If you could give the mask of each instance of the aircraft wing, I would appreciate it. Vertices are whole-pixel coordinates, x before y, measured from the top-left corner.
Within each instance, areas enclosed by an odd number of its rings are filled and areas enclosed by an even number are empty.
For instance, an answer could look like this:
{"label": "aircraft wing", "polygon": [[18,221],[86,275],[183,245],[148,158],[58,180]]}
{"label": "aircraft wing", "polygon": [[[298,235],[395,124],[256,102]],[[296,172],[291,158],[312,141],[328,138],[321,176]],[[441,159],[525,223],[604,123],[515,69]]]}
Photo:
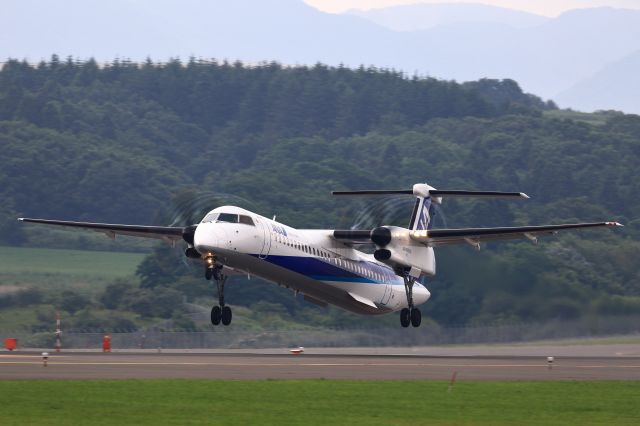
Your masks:
{"label": "aircraft wing", "polygon": [[171,242],[181,240],[186,229],[181,227],[146,226],[140,225],[113,224],[68,221],[41,219],[23,218],[19,218],[18,221],[26,222],[85,229],[103,233],[113,239],[117,235],[123,235],[166,240]]}
{"label": "aircraft wing", "polygon": [[597,222],[595,223],[586,223],[515,227],[477,228],[449,229],[436,229],[411,231],[410,236],[413,240],[423,243],[429,246],[437,246],[466,243],[477,246],[481,242],[498,240],[521,239],[528,239],[536,243],[538,237],[543,236],[556,234],[561,231],[575,229],[618,226],[623,226],[617,222]]}

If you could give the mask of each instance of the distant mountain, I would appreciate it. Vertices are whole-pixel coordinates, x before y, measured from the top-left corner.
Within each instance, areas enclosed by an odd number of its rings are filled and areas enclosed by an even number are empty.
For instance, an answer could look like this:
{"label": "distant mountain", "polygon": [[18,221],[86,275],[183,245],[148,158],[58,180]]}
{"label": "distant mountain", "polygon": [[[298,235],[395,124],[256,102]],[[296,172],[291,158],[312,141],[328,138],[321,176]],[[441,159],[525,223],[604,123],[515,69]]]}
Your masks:
{"label": "distant mountain", "polygon": [[640,50],[619,61],[614,62],[606,66],[599,72],[592,77],[582,81],[569,89],[559,94],[555,99],[563,106],[570,106],[579,110],[588,111],[612,109],[625,111],[631,113],[640,114]]}
{"label": "distant mountain", "polygon": [[492,24],[459,24],[439,27],[416,33],[409,33],[422,40],[421,49],[429,59],[424,61],[429,73],[436,76],[445,76],[459,80],[473,80],[481,76],[490,76],[494,78],[513,78],[527,90],[547,98],[553,97],[560,92],[597,72],[607,63],[622,58],[640,48],[640,11],[604,8],[579,10],[568,12],[537,27],[518,29]]}
{"label": "distant mountain", "polygon": [[604,8],[571,11],[532,27],[518,28],[499,22],[455,22],[418,31],[395,31],[355,15],[323,13],[299,0],[157,0],[152,2],[128,0],[66,0],[62,2],[39,0],[22,0],[3,4],[3,24],[0,28],[0,61],[10,57],[36,61],[49,58],[53,53],[83,58],[94,57],[99,61],[110,61],[117,57],[141,61],[149,57],[157,61],[165,61],[171,57],[197,57],[240,60],[250,63],[275,60],[285,64],[312,64],[319,62],[333,65],[385,67],[449,80],[468,81],[483,78],[516,80],[525,90],[549,99],[599,72],[606,64],[616,61],[640,49],[640,11]]}
{"label": "distant mountain", "polygon": [[527,28],[543,24],[550,19],[545,17],[525,12],[482,4],[466,3],[458,3],[454,4],[414,4],[367,10],[352,9],[345,13],[364,18],[387,28],[399,31],[415,31],[428,29],[439,26],[468,23],[476,23],[506,25],[516,28]]}

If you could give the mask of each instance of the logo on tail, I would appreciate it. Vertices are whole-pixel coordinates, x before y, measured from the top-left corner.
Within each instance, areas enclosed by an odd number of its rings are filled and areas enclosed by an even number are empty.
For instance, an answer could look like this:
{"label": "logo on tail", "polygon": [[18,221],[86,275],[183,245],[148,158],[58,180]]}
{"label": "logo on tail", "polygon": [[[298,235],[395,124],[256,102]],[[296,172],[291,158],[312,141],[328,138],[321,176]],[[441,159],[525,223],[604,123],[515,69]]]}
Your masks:
{"label": "logo on tail", "polygon": [[431,229],[431,216],[430,212],[432,204],[431,197],[418,197],[415,205],[409,229],[414,230],[424,230]]}

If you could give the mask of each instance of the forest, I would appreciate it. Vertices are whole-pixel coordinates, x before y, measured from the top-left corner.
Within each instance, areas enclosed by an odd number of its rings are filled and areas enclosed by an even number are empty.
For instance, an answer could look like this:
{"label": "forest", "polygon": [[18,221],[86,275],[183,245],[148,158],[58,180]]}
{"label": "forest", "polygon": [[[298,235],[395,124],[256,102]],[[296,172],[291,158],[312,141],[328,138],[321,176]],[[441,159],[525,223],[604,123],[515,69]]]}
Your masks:
{"label": "forest", "polygon": [[[101,65],[92,60],[61,59],[55,56],[36,65],[16,60],[6,62],[0,72],[0,239],[3,245],[95,249],[105,248],[77,233],[48,234],[40,227],[19,226],[14,219],[21,216],[160,225],[195,223],[205,211],[221,204],[235,204],[300,228],[366,228],[381,224],[407,225],[412,201],[400,198],[357,201],[332,200],[329,191],[342,189],[405,188],[422,181],[438,188],[522,191],[533,197],[527,201],[446,200],[436,217],[436,227],[498,226],[616,220],[626,225],[617,231],[585,231],[529,242],[487,244],[479,253],[468,246],[438,249],[438,276],[426,284],[433,295],[422,313],[441,325],[457,325],[613,315],[640,314],[640,272],[638,268],[640,225],[640,117],[607,110],[589,114],[559,109],[552,103],[523,92],[514,80],[484,80],[460,83],[371,67],[285,66],[275,62],[259,64],[206,60],[133,63],[122,59]],[[186,264],[181,249],[160,245],[149,251],[134,277],[113,281],[96,300],[84,300],[83,305],[137,313],[143,317],[171,318],[180,308],[173,303],[179,296],[192,303],[212,294],[198,267]],[[229,303],[286,314],[310,322],[339,326],[348,314],[316,308],[265,282],[238,278],[229,287]],[[146,250],[133,242],[108,244],[109,250]]]}

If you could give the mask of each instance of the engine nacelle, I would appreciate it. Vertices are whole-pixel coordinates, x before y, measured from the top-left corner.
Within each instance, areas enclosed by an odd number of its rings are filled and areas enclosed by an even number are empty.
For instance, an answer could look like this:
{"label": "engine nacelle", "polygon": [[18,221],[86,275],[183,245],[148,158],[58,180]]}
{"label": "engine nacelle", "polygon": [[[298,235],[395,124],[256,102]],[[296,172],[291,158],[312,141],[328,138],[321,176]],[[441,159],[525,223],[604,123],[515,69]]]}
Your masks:
{"label": "engine nacelle", "polygon": [[188,247],[185,251],[185,256],[189,258],[196,259],[201,259],[202,257],[200,253],[194,248],[192,247]]}
{"label": "engine nacelle", "polygon": [[[436,271],[435,255],[432,247],[428,247],[413,240],[410,236],[409,230],[405,228],[395,227],[382,227],[372,230],[372,239],[378,247],[373,256],[378,260],[391,266],[417,267],[424,274],[431,276],[435,275]],[[377,234],[378,238],[374,238]]]}

